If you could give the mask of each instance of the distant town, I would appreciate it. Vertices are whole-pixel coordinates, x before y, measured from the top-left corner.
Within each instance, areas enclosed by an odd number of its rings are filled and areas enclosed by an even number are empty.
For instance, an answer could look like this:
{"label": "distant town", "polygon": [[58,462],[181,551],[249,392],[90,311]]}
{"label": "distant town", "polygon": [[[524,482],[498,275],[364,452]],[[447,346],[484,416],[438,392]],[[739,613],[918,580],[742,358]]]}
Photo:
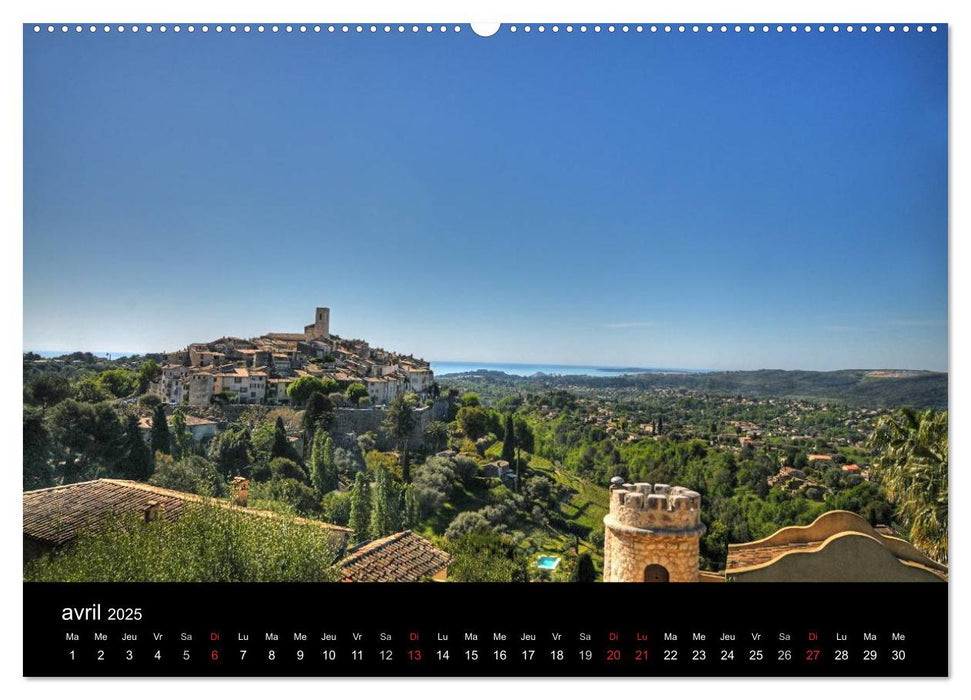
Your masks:
{"label": "distant town", "polygon": [[330,308],[316,308],[314,322],[306,326],[303,332],[270,332],[256,338],[246,339],[224,337],[210,342],[191,343],[185,349],[164,353],[159,377],[149,387],[169,405],[209,406],[214,399],[229,404],[290,405],[287,388],[300,377],[332,378],[342,387],[358,382],[367,390],[367,400],[374,405],[387,404],[397,396],[410,392],[424,399],[434,387],[434,377],[428,363],[423,360],[370,346],[365,340],[346,340],[330,333]]}

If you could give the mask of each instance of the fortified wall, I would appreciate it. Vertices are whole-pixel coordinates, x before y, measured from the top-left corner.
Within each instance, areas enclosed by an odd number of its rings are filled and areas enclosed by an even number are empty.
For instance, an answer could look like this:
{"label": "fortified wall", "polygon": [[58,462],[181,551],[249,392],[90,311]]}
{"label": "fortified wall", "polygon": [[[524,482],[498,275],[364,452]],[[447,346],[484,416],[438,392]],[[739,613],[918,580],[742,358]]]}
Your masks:
{"label": "fortified wall", "polygon": [[701,520],[701,495],[683,487],[662,484],[636,483],[611,486],[609,512],[605,517],[604,582],[697,582],[699,578],[699,553],[700,539],[706,529]]}
{"label": "fortified wall", "polygon": [[[382,430],[382,425],[386,417],[386,408],[348,408],[340,407],[334,409],[334,418],[330,431],[338,445],[342,445],[348,434],[361,435],[369,431],[381,434]],[[430,423],[436,420],[444,420],[448,406],[448,401],[444,398],[437,398],[432,406],[415,409],[416,423],[409,440],[409,449],[417,449],[422,445],[424,431]]]}

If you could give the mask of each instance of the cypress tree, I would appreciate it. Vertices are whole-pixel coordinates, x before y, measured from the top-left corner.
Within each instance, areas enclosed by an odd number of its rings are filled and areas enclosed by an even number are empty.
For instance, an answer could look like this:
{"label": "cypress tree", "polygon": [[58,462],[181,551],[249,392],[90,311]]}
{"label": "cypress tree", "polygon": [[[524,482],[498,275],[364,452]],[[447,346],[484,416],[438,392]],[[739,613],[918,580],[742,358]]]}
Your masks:
{"label": "cypress tree", "polygon": [[516,444],[513,418],[511,414],[507,414],[504,427],[504,440],[501,455],[501,459],[511,463],[515,460],[515,450]]}
{"label": "cypress tree", "polygon": [[371,493],[370,484],[364,472],[358,472],[351,494],[351,503],[349,523],[349,527],[354,531],[355,541],[359,543],[367,540],[371,523]]}
{"label": "cypress tree", "polygon": [[194,445],[192,437],[188,430],[184,414],[178,407],[173,413],[171,442],[172,452],[172,456],[177,460],[184,459],[192,454]]}
{"label": "cypress tree", "polygon": [[167,454],[171,454],[171,441],[165,412],[162,404],[155,407],[153,414],[150,443],[152,452],[160,452]]}
{"label": "cypress tree", "polygon": [[336,465],[334,459],[332,440],[324,429],[318,429],[314,435],[310,460],[310,476],[311,482],[318,495],[321,496],[337,488],[338,484]]}
{"label": "cypress tree", "polygon": [[131,414],[126,421],[126,437],[125,437],[127,457],[122,463],[121,473],[123,477],[145,482],[153,473],[153,455],[141,435],[138,418]]}
{"label": "cypress tree", "polygon": [[591,583],[596,581],[596,570],[589,553],[584,552],[579,555],[573,572],[571,576],[571,581],[583,583]]}
{"label": "cypress tree", "polygon": [[409,485],[405,487],[403,494],[404,505],[403,510],[403,523],[404,528],[413,528],[420,522],[420,506],[415,489],[413,485]]}
{"label": "cypress tree", "polygon": [[278,416],[276,420],[274,431],[274,438],[271,450],[271,459],[279,457],[285,457],[292,458],[292,457],[285,427],[283,422],[282,417]]}
{"label": "cypress tree", "polygon": [[377,471],[372,501],[370,528],[371,538],[377,539],[392,533],[394,520],[393,511],[397,505],[397,496],[386,469],[381,468]]}

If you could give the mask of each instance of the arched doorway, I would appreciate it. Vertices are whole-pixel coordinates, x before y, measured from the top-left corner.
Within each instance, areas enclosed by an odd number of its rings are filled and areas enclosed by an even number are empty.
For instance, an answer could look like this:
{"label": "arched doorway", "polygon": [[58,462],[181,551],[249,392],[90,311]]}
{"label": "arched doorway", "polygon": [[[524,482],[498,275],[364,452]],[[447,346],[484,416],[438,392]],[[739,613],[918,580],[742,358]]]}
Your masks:
{"label": "arched doorway", "polygon": [[669,571],[664,567],[657,564],[650,564],[644,568],[644,582],[655,583],[665,583],[669,581]]}

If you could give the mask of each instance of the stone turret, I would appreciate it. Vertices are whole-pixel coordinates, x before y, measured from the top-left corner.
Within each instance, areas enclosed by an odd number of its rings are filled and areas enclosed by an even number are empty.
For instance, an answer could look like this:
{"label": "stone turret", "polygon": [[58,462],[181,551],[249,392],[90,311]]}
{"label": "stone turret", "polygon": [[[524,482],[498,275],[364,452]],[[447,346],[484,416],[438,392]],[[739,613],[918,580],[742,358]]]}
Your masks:
{"label": "stone turret", "polygon": [[610,512],[604,517],[605,529],[605,545],[604,582],[629,582],[694,582],[698,580],[700,539],[706,529],[701,520],[701,498],[698,493],[682,487],[663,484],[623,483],[612,486],[610,492]]}

